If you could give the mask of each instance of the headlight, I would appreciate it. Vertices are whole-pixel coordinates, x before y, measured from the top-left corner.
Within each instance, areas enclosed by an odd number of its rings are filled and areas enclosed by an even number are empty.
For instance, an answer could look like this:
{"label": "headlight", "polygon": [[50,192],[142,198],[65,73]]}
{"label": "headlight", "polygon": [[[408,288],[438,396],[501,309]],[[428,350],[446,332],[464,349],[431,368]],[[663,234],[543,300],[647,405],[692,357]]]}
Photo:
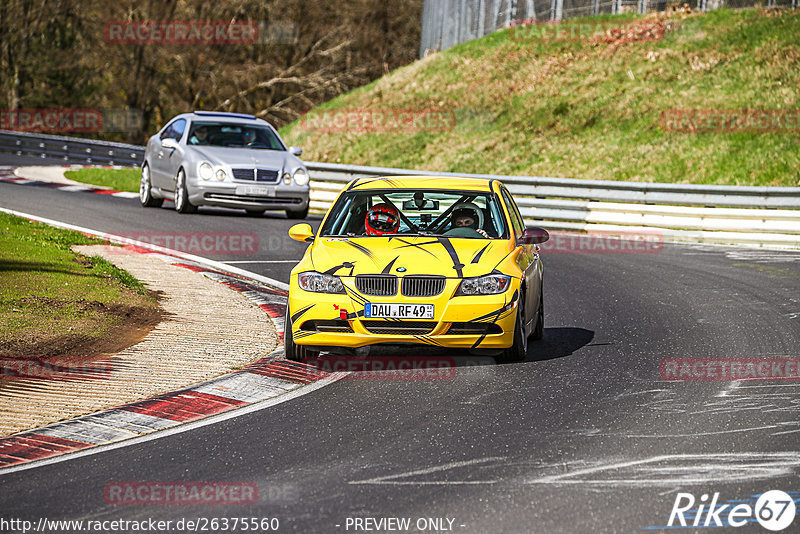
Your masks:
{"label": "headlight", "polygon": [[298,275],[299,286],[304,290],[313,292],[343,294],[345,293],[344,287],[340,279],[337,277],[316,272],[305,272]]}
{"label": "headlight", "polygon": [[510,285],[511,277],[506,275],[492,274],[480,277],[470,278],[463,279],[455,295],[456,296],[462,295],[466,296],[473,295],[483,295],[503,293]]}
{"label": "headlight", "polygon": [[224,181],[226,178],[226,172],[222,169],[218,169],[216,173],[216,176],[217,180],[222,181]]}
{"label": "headlight", "polygon": [[207,162],[202,162],[199,166],[198,173],[201,179],[208,180],[212,178],[213,174],[213,168],[211,164]]}
{"label": "headlight", "polygon": [[306,170],[302,168],[298,168],[294,173],[293,177],[296,184],[300,186],[304,186],[309,183],[309,178],[308,174]]}

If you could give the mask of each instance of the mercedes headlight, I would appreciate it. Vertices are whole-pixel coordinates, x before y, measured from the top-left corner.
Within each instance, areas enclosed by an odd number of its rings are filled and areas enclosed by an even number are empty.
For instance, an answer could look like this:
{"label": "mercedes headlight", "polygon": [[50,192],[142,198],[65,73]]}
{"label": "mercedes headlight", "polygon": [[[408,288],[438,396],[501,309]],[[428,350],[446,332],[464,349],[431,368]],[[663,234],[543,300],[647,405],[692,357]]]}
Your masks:
{"label": "mercedes headlight", "polygon": [[309,183],[309,176],[307,171],[303,168],[299,168],[295,170],[293,178],[296,184],[300,186],[304,186]]}
{"label": "mercedes headlight", "polygon": [[344,286],[338,277],[312,271],[299,274],[298,279],[300,287],[306,291],[322,293],[326,293],[345,294]]}
{"label": "mercedes headlight", "polygon": [[207,162],[203,162],[199,164],[198,173],[199,177],[203,180],[208,180],[212,178],[213,174],[213,168],[211,164]]}
{"label": "mercedes headlight", "polygon": [[455,295],[460,296],[499,294],[504,292],[510,286],[511,277],[506,275],[495,274],[485,276],[463,279]]}
{"label": "mercedes headlight", "polygon": [[218,169],[216,173],[216,176],[217,180],[222,181],[224,181],[226,178],[226,172],[222,169]]}

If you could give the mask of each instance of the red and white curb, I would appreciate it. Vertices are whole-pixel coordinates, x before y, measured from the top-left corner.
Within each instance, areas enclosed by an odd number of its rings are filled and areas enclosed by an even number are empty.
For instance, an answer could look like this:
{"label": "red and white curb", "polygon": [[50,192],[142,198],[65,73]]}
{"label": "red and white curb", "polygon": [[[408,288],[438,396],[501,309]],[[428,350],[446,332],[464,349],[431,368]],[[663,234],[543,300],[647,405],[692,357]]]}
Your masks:
{"label": "red and white curb", "polygon": [[[89,415],[79,417],[0,439],[0,472],[31,462],[97,447],[104,447],[169,429],[245,407],[257,409],[259,404],[271,405],[280,401],[279,397],[292,398],[302,393],[303,387],[334,381],[343,377],[347,373],[328,373],[310,365],[282,359],[283,349],[279,348],[245,368],[181,390],[170,392]],[[217,263],[178,252],[140,243],[124,247],[134,252],[155,254],[169,263],[196,271],[241,293],[267,313],[274,321],[279,340],[283,339],[283,316],[285,312],[287,295],[285,287],[277,288],[254,280],[261,277],[222,271],[208,266]],[[116,237],[58,222],[60,226],[112,239]],[[44,219],[3,209],[4,211],[46,222]]]}
{"label": "red and white curb", "polygon": [[[13,184],[35,186],[48,188],[65,192],[82,192],[99,194],[121,198],[138,198],[138,193],[130,192],[125,192],[99,188],[88,185],[69,185],[38,180],[33,180],[19,177],[8,171],[4,171],[0,173],[0,182],[13,183]],[[65,168],[73,168],[70,165]],[[113,168],[109,166],[104,168]]]}

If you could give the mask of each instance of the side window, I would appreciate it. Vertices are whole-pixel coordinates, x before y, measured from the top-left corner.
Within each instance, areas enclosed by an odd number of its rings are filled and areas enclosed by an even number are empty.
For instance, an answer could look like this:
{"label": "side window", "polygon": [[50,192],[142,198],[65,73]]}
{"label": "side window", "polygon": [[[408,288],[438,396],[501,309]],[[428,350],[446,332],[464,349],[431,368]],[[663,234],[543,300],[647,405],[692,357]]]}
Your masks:
{"label": "side window", "polygon": [[160,136],[160,139],[164,139],[171,136],[172,129],[175,123],[171,123],[164,129]]}
{"label": "side window", "polygon": [[516,205],[508,191],[502,188],[502,192],[506,206],[508,210],[515,235],[519,237],[524,230],[524,223]]}
{"label": "side window", "polygon": [[174,122],[171,127],[169,136],[178,141],[183,135],[186,125],[186,119],[181,119]]}

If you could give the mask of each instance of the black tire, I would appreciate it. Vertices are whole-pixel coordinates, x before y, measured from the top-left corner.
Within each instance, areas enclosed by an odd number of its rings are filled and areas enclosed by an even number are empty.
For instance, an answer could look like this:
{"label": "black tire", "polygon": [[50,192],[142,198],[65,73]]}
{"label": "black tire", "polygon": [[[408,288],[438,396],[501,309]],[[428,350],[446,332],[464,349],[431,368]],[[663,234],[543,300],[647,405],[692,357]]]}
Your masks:
{"label": "black tire", "polygon": [[319,352],[308,349],[303,346],[295,344],[293,340],[292,329],[289,310],[287,305],[284,324],[284,340],[285,358],[292,361],[303,362],[314,357],[318,356]]}
{"label": "black tire", "polygon": [[177,212],[184,214],[194,213],[197,211],[197,207],[191,204],[188,197],[188,192],[186,184],[185,170],[180,169],[176,177],[176,181],[174,205]]}
{"label": "black tire", "polygon": [[515,324],[515,328],[512,346],[506,349],[500,358],[501,362],[520,362],[525,360],[527,353],[527,337],[524,333],[523,317],[524,315],[520,299],[520,304],[517,311]]}
{"label": "black tire", "polygon": [[248,216],[253,217],[262,217],[266,210],[260,209],[247,209],[246,212]]}
{"label": "black tire", "polygon": [[309,209],[308,204],[303,210],[297,211],[293,211],[287,210],[286,212],[287,218],[292,219],[304,219],[307,217]]}
{"label": "black tire", "polygon": [[140,184],[139,197],[140,203],[142,207],[161,207],[165,199],[155,198],[152,195],[152,184],[151,182],[149,166],[145,163],[142,168]]}
{"label": "black tire", "polygon": [[544,311],[542,287],[540,293],[539,305],[537,315],[537,321],[536,326],[531,336],[532,340],[539,340],[543,339],[544,333]]}

